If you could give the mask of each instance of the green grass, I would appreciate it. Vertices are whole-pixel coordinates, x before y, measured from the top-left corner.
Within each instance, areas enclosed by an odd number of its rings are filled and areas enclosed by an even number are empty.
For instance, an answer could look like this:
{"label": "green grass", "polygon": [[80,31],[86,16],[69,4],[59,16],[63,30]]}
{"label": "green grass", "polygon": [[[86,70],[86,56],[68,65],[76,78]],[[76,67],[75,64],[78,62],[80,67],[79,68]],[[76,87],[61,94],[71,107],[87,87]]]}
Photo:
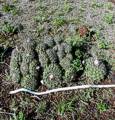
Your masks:
{"label": "green grass", "polygon": [[111,13],[106,13],[103,18],[103,19],[106,23],[111,24],[113,23],[113,16],[114,18],[113,13],[109,12]]}
{"label": "green grass", "polygon": [[59,27],[65,24],[66,22],[66,21],[64,17],[65,16],[57,16],[53,18],[52,22],[51,22],[54,26]]}
{"label": "green grass", "polygon": [[17,28],[15,26],[8,22],[4,22],[3,26],[2,27],[2,32],[8,34],[14,34],[17,30]]}
{"label": "green grass", "polygon": [[6,13],[10,13],[14,15],[16,15],[20,12],[19,11],[14,5],[5,4],[2,9],[2,11]]}
{"label": "green grass", "polygon": [[56,109],[58,115],[64,116],[65,112],[74,112],[75,110],[74,101],[75,103],[75,98],[74,98],[70,100],[61,101],[57,104]]}
{"label": "green grass", "polygon": [[101,101],[99,103],[98,101],[96,108],[97,106],[97,110],[101,113],[106,111],[110,108],[109,107],[105,102]]}
{"label": "green grass", "polygon": [[43,114],[46,110],[47,104],[46,106],[46,101],[40,101],[38,105],[37,110],[40,114]]}

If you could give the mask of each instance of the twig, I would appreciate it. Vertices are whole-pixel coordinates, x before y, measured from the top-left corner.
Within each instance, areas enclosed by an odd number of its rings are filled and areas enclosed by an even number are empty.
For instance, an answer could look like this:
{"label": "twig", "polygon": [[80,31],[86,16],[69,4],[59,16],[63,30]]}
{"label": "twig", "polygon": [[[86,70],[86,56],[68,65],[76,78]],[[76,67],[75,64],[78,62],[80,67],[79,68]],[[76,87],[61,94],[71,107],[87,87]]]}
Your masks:
{"label": "twig", "polygon": [[5,114],[14,116],[16,114],[12,113],[4,112],[0,112],[0,114]]}
{"label": "twig", "polygon": [[22,88],[12,91],[11,90],[9,94],[15,94],[21,92],[25,92],[35,95],[43,95],[52,93],[57,92],[64,91],[73,90],[80,89],[93,88],[114,88],[115,86],[115,85],[80,85],[82,86],[77,86],[67,87],[54,89],[45,91],[46,92],[36,92],[23,88]]}

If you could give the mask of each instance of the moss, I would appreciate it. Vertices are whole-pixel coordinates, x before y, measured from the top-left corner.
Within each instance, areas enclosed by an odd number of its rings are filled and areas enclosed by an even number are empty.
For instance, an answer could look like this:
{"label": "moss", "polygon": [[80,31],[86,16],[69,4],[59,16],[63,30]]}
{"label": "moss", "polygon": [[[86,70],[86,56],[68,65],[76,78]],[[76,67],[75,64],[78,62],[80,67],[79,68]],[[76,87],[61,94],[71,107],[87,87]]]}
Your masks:
{"label": "moss", "polygon": [[62,77],[62,72],[59,66],[54,64],[50,64],[49,66],[44,69],[43,76],[43,80],[45,85],[49,87],[47,88],[52,88],[61,87]]}
{"label": "moss", "polygon": [[51,63],[57,63],[58,61],[58,57],[55,51],[56,50],[50,49],[49,48],[46,52],[49,58]]}
{"label": "moss", "polygon": [[100,61],[99,65],[95,65],[94,62],[93,58],[90,58],[86,60],[86,64],[85,71],[86,77],[87,77],[92,80],[92,83],[96,83],[101,82],[99,81],[104,79],[106,74],[106,70],[105,65],[101,62]]}
{"label": "moss", "polygon": [[10,72],[11,80],[15,82],[20,82],[21,78],[20,65],[21,60],[20,56],[21,58],[20,53],[17,49],[14,49],[12,52],[10,64]]}

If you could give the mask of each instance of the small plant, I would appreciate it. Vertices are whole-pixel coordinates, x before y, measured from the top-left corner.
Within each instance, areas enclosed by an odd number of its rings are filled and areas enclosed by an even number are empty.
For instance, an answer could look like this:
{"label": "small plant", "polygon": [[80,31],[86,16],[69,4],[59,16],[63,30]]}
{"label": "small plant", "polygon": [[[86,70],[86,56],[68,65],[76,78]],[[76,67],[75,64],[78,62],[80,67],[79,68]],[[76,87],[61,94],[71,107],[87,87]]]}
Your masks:
{"label": "small plant", "polygon": [[2,9],[4,12],[13,14],[14,15],[18,14],[19,10],[17,10],[17,8],[13,5],[5,4]]}
{"label": "small plant", "polygon": [[103,3],[100,3],[95,0],[94,0],[92,6],[94,8],[99,8],[103,7]]}
{"label": "small plant", "polygon": [[46,111],[46,106],[47,108],[46,101],[40,101],[40,103],[38,105],[37,111],[42,114],[43,113]]}
{"label": "small plant", "polygon": [[68,13],[72,8],[68,2],[69,1],[65,0],[64,3],[64,7],[63,8],[66,13]]}
{"label": "small plant", "polygon": [[74,36],[70,36],[66,38],[66,42],[71,45],[74,46],[80,47],[81,46],[85,43],[86,43],[86,39],[82,37],[81,37],[78,35],[72,35]]}
{"label": "small plant", "polygon": [[105,17],[103,18],[106,23],[111,24],[112,24],[113,20],[113,16],[114,18],[113,13],[107,13],[103,16]]}
{"label": "small plant", "polygon": [[109,110],[109,106],[105,103],[102,101],[98,103],[97,104],[97,109],[98,109],[100,113],[107,111],[108,108]]}
{"label": "small plant", "polygon": [[2,27],[2,32],[6,34],[12,34],[17,33],[17,27],[16,27],[10,23],[8,22],[4,22],[3,26]]}
{"label": "small plant", "polygon": [[98,48],[103,49],[107,49],[109,47],[107,43],[104,41],[99,41],[98,44]]}
{"label": "small plant", "polygon": [[26,120],[25,117],[24,113],[21,111],[20,111],[17,116],[17,120]]}
{"label": "small plant", "polygon": [[71,65],[72,65],[72,66],[76,71],[77,72],[81,70],[83,70],[82,64],[80,59],[76,59],[74,60],[73,61]]}
{"label": "small plant", "polygon": [[37,16],[34,17],[34,19],[38,22],[42,23],[47,20],[48,17],[47,12],[47,8],[40,3],[40,5],[38,7],[38,11],[39,11]]}
{"label": "small plant", "polygon": [[108,2],[104,4],[104,8],[112,10],[113,8],[113,4],[110,2]]}
{"label": "small plant", "polygon": [[56,106],[58,115],[64,116],[64,113],[67,112],[71,112],[75,111],[74,102],[74,100],[75,98],[71,100],[64,101],[58,102],[60,103]]}
{"label": "small plant", "polygon": [[66,22],[65,18],[63,17],[65,16],[57,16],[59,17],[55,17],[52,22],[53,25],[57,27],[59,27],[65,24]]}

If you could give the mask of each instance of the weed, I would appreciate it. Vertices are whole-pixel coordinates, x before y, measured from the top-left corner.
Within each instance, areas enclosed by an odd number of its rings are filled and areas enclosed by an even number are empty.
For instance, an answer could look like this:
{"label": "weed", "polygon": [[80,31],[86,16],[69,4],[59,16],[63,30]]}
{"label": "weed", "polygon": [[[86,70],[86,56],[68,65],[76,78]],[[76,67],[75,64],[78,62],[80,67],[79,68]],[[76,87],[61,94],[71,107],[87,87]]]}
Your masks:
{"label": "weed", "polygon": [[65,13],[68,13],[72,8],[68,2],[68,0],[65,0],[64,3],[64,4],[63,8]]}
{"label": "weed", "polygon": [[2,12],[10,13],[14,15],[18,14],[19,10],[13,5],[5,4],[2,9],[4,11]]}
{"label": "weed", "polygon": [[52,24],[57,27],[59,27],[65,24],[66,22],[65,18],[63,17],[65,16],[59,16],[55,17],[52,21]]}
{"label": "weed", "polygon": [[94,0],[92,6],[94,8],[99,8],[103,7],[103,3],[100,3],[95,0]]}
{"label": "weed", "polygon": [[97,104],[97,109],[98,109],[100,113],[107,111],[108,108],[109,110],[109,106],[105,103],[102,101],[98,103]]}
{"label": "weed", "polygon": [[56,107],[58,115],[59,115],[63,116],[65,112],[71,112],[75,111],[74,103],[75,99],[74,97],[73,99],[59,102],[59,103]]}
{"label": "weed", "polygon": [[81,70],[83,70],[82,63],[81,65],[81,60],[80,59],[76,59],[72,62],[71,66],[72,64],[72,66],[76,71],[77,72]]}
{"label": "weed", "polygon": [[20,120],[25,120],[25,116],[23,112],[21,111],[20,111],[17,116],[17,119]]}
{"label": "weed", "polygon": [[89,101],[89,99],[90,101],[93,96],[94,90],[95,89],[89,88],[91,89],[81,90],[80,95],[80,99],[85,102]]}
{"label": "weed", "polygon": [[33,18],[38,22],[41,22],[42,23],[47,20],[48,17],[46,13],[44,12],[46,11],[39,11],[38,15]]}
{"label": "weed", "polygon": [[1,31],[2,33],[10,35],[15,34],[22,30],[23,30],[23,26],[20,24],[16,26],[15,27],[12,23],[8,22],[5,21],[2,27],[1,26]]}
{"label": "weed", "polygon": [[107,9],[108,9],[112,10],[113,8],[113,4],[110,2],[108,2],[104,4],[104,8]]}
{"label": "weed", "polygon": [[46,110],[47,104],[46,106],[46,101],[40,101],[39,105],[38,103],[37,111],[41,114],[43,114]]}
{"label": "weed", "polygon": [[107,43],[104,41],[99,41],[98,44],[98,48],[103,49],[108,49],[109,46],[108,43]]}
{"label": "weed", "polygon": [[74,46],[80,47],[81,46],[85,43],[86,43],[86,39],[82,37],[81,37],[78,35],[72,35],[74,36],[70,36],[66,38],[66,42],[71,45]]}
{"label": "weed", "polygon": [[111,24],[112,24],[113,20],[113,16],[114,18],[113,13],[106,13],[103,18],[106,23]]}

